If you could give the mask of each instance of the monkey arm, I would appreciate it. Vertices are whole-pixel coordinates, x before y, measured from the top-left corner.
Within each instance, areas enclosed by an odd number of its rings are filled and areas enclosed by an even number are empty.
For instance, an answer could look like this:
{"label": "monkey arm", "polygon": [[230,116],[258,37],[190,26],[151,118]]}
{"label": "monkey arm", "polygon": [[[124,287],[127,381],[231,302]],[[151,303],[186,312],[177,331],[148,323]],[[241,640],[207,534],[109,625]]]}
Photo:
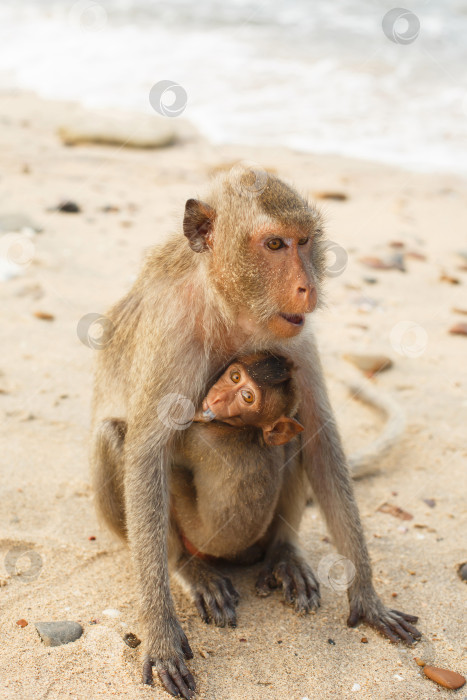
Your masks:
{"label": "monkey arm", "polygon": [[[128,427],[125,442],[125,504],[128,538],[139,585],[142,616],[146,631],[146,653],[143,671],[143,681],[150,684],[154,665],[167,691],[188,698],[193,697],[194,681],[183,659],[192,658],[192,653],[185,635],[177,620],[169,585],[167,539],[169,523],[169,484],[168,473],[176,435],[179,427],[177,407],[187,408],[191,400],[195,406],[205,385],[207,371],[204,357],[193,342],[188,349],[181,342],[177,345],[174,340],[176,329],[166,327],[163,335],[155,333],[136,338],[134,359],[131,369],[131,383],[135,389],[129,400],[127,421]],[[156,319],[151,321],[150,328],[158,329]],[[194,376],[198,376],[198,382],[193,381]]]}
{"label": "monkey arm", "polygon": [[421,634],[411,625],[417,618],[385,609],[373,588],[371,565],[357,506],[353,491],[353,486],[336,423],[328,397],[318,352],[310,332],[300,339],[299,351],[292,352],[292,358],[298,367],[297,376],[301,394],[300,415],[305,428],[302,437],[303,463],[315,496],[322,511],[338,551],[352,563],[356,574],[348,588],[350,608],[349,625],[354,627],[361,618],[395,641],[402,639],[410,644]]}

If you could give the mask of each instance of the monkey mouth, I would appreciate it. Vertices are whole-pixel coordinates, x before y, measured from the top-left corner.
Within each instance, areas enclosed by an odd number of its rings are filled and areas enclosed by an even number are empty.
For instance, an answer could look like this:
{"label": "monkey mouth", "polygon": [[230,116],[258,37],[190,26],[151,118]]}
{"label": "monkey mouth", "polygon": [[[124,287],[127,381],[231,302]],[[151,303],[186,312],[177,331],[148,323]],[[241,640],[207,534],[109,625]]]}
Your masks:
{"label": "monkey mouth", "polygon": [[304,314],[291,314],[281,313],[280,316],[293,325],[298,327],[303,325],[304,324],[305,318]]}

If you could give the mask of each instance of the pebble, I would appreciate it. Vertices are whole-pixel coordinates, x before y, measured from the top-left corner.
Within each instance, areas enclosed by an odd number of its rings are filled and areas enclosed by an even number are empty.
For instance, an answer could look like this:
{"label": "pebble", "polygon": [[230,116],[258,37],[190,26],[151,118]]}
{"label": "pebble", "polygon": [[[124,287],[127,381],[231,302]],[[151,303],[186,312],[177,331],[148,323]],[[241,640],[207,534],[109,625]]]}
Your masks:
{"label": "pebble", "polygon": [[392,367],[393,363],[391,359],[383,355],[346,354],[344,354],[343,357],[364,372],[371,375],[388,369]]}
{"label": "pebble", "polygon": [[56,210],[60,212],[69,213],[80,213],[81,209],[79,205],[75,202],[71,200],[63,200],[57,205]]}
{"label": "pebble", "polygon": [[141,644],[141,640],[134,634],[130,632],[131,633],[125,633],[123,636],[123,641],[131,648],[135,648]]}
{"label": "pebble", "polygon": [[361,643],[367,644],[368,643],[368,639],[366,637],[362,637],[361,639]]}
{"label": "pebble", "polygon": [[51,321],[55,319],[54,315],[48,312],[47,312],[39,310],[33,313],[34,317],[38,319],[43,320]]}
{"label": "pebble", "polygon": [[466,680],[463,676],[458,673],[449,670],[431,666],[424,666],[424,672],[427,677],[433,681],[444,687],[455,690],[461,687],[465,684]]}
{"label": "pebble", "polygon": [[344,193],[340,192],[332,191],[323,191],[319,192],[314,192],[313,195],[315,198],[320,199],[339,201],[345,201],[348,199],[348,195]]}
{"label": "pebble", "polygon": [[328,640],[328,644],[332,645],[336,645],[335,641],[333,639],[329,638]]}
{"label": "pebble", "polygon": [[444,273],[440,275],[439,281],[444,282],[455,285],[460,284],[460,280],[457,278],[452,276],[445,273]]}
{"label": "pebble", "polygon": [[428,499],[423,499],[423,500],[430,508],[434,508],[436,506],[436,502],[434,499],[426,498]]}
{"label": "pebble", "polygon": [[16,625],[22,628],[26,627],[28,624],[28,622],[24,619],[19,619],[18,621],[17,619]]}
{"label": "pebble", "polygon": [[107,616],[107,617],[116,618],[120,616],[120,611],[116,609],[108,608],[110,609],[105,609],[103,612],[103,614]]}
{"label": "pebble", "polygon": [[422,659],[418,657],[414,657],[414,659],[418,666],[423,667],[426,665],[426,662]]}
{"label": "pebble", "polygon": [[458,567],[458,574],[462,581],[467,581],[467,562],[465,562]]}
{"label": "pebble", "polygon": [[155,148],[164,147],[172,144],[176,141],[177,135],[171,120],[155,114],[147,115],[137,113],[121,112],[117,113],[112,110],[105,110],[80,115],[75,119],[71,119],[59,127],[58,134],[64,144],[70,146],[85,144],[119,145],[123,147],[144,148]]}
{"label": "pebble", "polygon": [[452,326],[449,330],[450,334],[467,335],[467,323],[459,323]]}
{"label": "pebble", "polygon": [[52,621],[50,622],[39,622],[35,623],[35,626],[39,635],[46,646],[58,646],[72,642],[80,638],[83,632],[83,629],[79,623],[72,621]]}

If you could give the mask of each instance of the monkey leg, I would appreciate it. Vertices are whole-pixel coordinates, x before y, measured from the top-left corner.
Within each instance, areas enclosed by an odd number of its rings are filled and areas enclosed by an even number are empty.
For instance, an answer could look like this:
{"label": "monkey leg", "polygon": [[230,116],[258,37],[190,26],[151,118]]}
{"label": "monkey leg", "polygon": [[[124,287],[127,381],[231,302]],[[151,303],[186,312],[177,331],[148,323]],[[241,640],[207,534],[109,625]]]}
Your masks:
{"label": "monkey leg", "polygon": [[123,457],[123,448],[127,425],[125,421],[120,419],[107,419],[98,424],[94,435],[93,464],[93,486],[95,503],[99,514],[114,533],[122,539],[126,539],[125,517],[123,483],[124,474]]}
{"label": "monkey leg", "polygon": [[179,582],[183,589],[193,601],[202,620],[207,624],[211,622],[220,627],[236,627],[236,607],[239,601],[239,596],[230,579],[211,566],[207,562],[195,555],[190,555],[184,548],[176,527],[172,524],[169,536],[169,563],[172,576]]}
{"label": "monkey leg", "polygon": [[[307,500],[307,491],[305,487],[305,477],[299,457],[293,457],[291,463],[287,463],[288,450],[286,454],[286,470],[274,520],[270,529],[269,544],[264,563],[256,583],[256,593],[262,597],[270,595],[273,589],[281,587],[286,602],[294,607],[299,614],[305,614],[317,609],[320,604],[319,584],[298,543],[298,531]],[[298,448],[295,441],[291,444],[294,451]]]}

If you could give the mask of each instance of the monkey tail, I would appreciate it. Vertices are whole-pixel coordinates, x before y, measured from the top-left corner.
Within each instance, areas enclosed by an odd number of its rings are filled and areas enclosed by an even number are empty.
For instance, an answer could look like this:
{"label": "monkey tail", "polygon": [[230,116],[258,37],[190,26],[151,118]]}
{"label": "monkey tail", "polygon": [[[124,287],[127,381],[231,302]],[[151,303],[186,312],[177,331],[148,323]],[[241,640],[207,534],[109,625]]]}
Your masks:
{"label": "monkey tail", "polygon": [[377,462],[387,455],[404,433],[406,425],[405,414],[399,403],[389,396],[382,394],[379,390],[375,390],[368,381],[363,381],[360,377],[354,380],[344,382],[354,397],[381,411],[386,419],[382,432],[373,442],[350,455],[348,462],[353,477],[362,477],[373,471]]}

